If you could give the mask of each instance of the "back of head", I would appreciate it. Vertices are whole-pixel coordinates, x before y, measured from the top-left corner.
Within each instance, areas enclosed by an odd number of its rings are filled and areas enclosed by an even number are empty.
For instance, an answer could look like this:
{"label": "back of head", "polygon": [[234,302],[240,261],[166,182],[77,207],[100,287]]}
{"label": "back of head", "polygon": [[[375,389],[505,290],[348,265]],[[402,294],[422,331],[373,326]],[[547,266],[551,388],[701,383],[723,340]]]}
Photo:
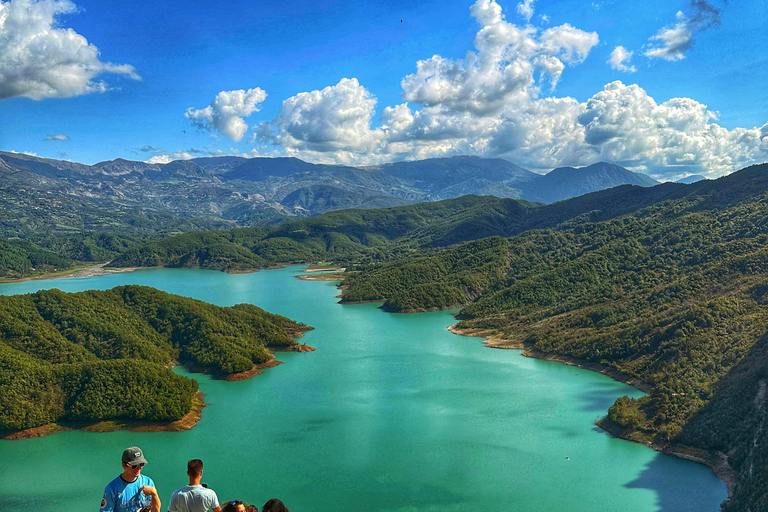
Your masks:
{"label": "back of head", "polygon": [[188,461],[187,468],[187,474],[191,477],[199,477],[202,473],[203,468],[203,464],[202,460],[198,459],[193,459]]}
{"label": "back of head", "polygon": [[286,507],[281,500],[273,498],[266,502],[262,508],[262,512],[290,512]]}
{"label": "back of head", "polygon": [[222,505],[222,512],[238,512],[240,509],[241,505],[246,512],[258,512],[258,508],[253,505],[248,505],[240,500],[234,500],[226,502]]}

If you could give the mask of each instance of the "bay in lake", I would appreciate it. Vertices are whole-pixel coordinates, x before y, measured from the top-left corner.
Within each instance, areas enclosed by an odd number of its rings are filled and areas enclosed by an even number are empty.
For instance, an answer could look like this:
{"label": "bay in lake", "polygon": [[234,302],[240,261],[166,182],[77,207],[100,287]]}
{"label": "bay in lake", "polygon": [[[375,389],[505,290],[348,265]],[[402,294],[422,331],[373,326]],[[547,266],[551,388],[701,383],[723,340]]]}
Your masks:
{"label": "bay in lake", "polygon": [[126,446],[142,446],[149,462],[144,472],[155,480],[165,509],[172,491],[186,484],[186,460],[199,457],[205,461],[204,481],[224,500],[239,498],[259,506],[269,498],[280,497],[292,511],[561,511],[584,512],[716,511],[727,496],[725,485],[704,466],[659,454],[646,447],[611,437],[593,425],[619,395],[641,396],[639,391],[603,376],[556,363],[521,357],[519,351],[486,349],[478,339],[456,336],[444,330],[455,321],[449,313],[387,314],[373,304],[337,305],[334,282],[295,280],[301,266],[248,274],[231,275],[212,271],[160,269],[82,279],[43,280],[0,284],[0,294],[26,293],[53,286],[66,291],[109,288],[123,284],[142,284],[224,306],[247,302],[316,327],[301,340],[317,348],[317,352],[277,354],[286,363],[248,381],[228,382],[193,373],[209,403],[198,426],[182,433],[87,433],[74,431],[21,441],[0,441],[0,510],[96,511],[105,485],[121,471],[119,457]]}

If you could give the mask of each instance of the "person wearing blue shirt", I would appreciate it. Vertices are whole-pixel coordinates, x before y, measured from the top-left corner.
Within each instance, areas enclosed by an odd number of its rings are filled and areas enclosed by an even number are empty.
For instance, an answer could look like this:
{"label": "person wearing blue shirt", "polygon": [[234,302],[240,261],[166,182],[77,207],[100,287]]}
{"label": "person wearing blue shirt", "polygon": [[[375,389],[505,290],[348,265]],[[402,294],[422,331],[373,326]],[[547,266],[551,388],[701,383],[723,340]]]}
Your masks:
{"label": "person wearing blue shirt", "polygon": [[160,512],[161,503],[154,484],[151,478],[141,474],[142,469],[147,462],[141,449],[137,447],[131,447],[124,450],[122,457],[123,472],[106,486],[100,508],[100,512]]}

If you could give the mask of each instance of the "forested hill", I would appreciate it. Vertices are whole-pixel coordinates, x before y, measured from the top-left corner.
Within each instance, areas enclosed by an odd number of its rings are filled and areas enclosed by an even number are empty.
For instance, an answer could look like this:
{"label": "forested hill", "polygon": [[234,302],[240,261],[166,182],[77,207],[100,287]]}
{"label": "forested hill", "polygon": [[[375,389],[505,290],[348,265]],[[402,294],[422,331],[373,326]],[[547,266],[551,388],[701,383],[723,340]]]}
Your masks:
{"label": "forested hill", "polygon": [[369,265],[346,280],[343,301],[383,300],[385,309],[401,311],[462,306],[459,329],[497,335],[541,354],[555,354],[606,365],[652,386],[649,395],[638,400],[622,398],[609,410],[606,426],[622,429],[626,437],[642,442],[679,443],[725,454],[738,479],[735,492],[725,510],[768,510],[768,459],[766,390],[768,381],[768,165],[754,166],[716,181],[706,181],[683,187],[666,185],[670,192],[660,201],[609,220],[592,213],[560,224],[557,229],[532,230],[509,238],[499,237],[482,239],[427,253],[416,253],[382,264]]}
{"label": "forested hill", "polygon": [[680,184],[666,184],[649,188],[622,186],[551,205],[544,205],[489,196],[469,196],[436,202],[372,210],[346,210],[327,213],[317,217],[286,222],[277,226],[191,233],[171,237],[130,248],[109,264],[117,267],[158,266],[217,269],[230,271],[266,267],[277,264],[331,260],[344,265],[392,258],[415,248],[441,247],[490,236],[512,236],[530,229],[550,228],[565,222],[579,222],[612,218],[685,193],[689,188]]}
{"label": "forested hill", "polygon": [[293,338],[310,328],[284,317],[268,313],[253,305],[241,304],[231,307],[220,307],[141,286],[120,286],[110,290],[66,293],[54,289],[25,295],[0,296],[0,430],[17,430],[63,421],[136,420],[177,420],[189,412],[197,386],[196,381],[173,373],[167,365],[175,360],[197,371],[204,371],[222,376],[251,370],[255,365],[273,359],[269,348],[286,347],[296,344]]}

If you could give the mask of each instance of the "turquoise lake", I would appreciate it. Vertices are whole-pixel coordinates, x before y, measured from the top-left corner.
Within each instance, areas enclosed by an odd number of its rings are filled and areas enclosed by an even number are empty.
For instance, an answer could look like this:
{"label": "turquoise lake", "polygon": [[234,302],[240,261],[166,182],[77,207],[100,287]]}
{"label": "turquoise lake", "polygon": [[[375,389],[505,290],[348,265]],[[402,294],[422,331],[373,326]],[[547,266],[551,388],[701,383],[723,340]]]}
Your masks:
{"label": "turquoise lake", "polygon": [[157,485],[165,511],[172,491],[186,484],[186,461],[192,457],[205,460],[204,479],[223,501],[238,498],[260,506],[271,497],[281,498],[292,511],[531,511],[585,512],[716,511],[727,496],[725,485],[704,466],[660,454],[644,446],[610,437],[593,424],[620,395],[641,396],[639,391],[601,375],[565,365],[522,357],[520,351],[488,349],[476,338],[456,336],[445,329],[456,321],[449,313],[388,314],[374,304],[338,305],[335,282],[297,280],[301,266],[233,276],[215,271],[159,269],[81,279],[43,280],[0,284],[0,294],[26,293],[50,287],[72,292],[138,283],[224,306],[247,302],[316,327],[300,340],[317,348],[314,353],[278,353],[283,364],[247,381],[228,382],[179,371],[198,380],[209,404],[196,428],[180,433],[87,433],[74,431],[21,441],[0,441],[0,509],[68,512],[97,511],[104,486],[121,471],[119,458],[125,446],[140,445],[149,462],[144,471]]}

